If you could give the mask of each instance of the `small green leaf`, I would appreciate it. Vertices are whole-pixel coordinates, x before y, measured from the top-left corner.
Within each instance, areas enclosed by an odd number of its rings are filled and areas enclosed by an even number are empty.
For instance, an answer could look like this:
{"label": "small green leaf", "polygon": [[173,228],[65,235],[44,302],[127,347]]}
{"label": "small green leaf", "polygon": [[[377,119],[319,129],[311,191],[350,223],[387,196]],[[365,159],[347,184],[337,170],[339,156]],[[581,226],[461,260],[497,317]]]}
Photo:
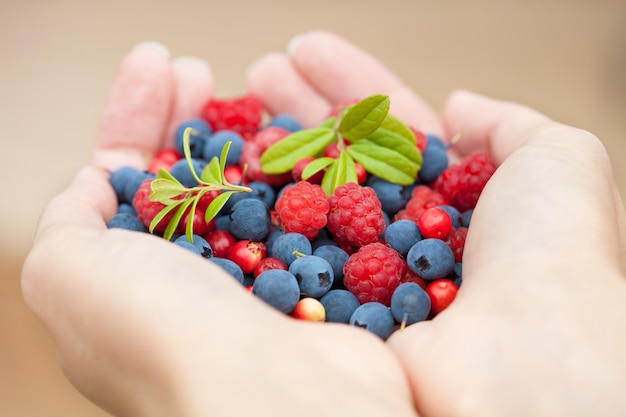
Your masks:
{"label": "small green leaf", "polygon": [[232,194],[232,191],[226,191],[221,193],[214,199],[210,203],[205,212],[205,222],[210,222],[218,213],[225,204]]}
{"label": "small green leaf", "polygon": [[337,118],[335,117],[330,117],[332,118],[327,119],[318,126],[318,127],[322,128],[326,128],[330,129],[334,128],[334,127],[337,122]]}
{"label": "small green leaf", "polygon": [[153,233],[156,227],[162,220],[166,215],[178,207],[179,205],[183,204],[184,200],[181,200],[166,206],[154,217],[149,226],[149,233]]}
{"label": "small green leaf", "polygon": [[157,179],[167,179],[174,182],[180,183],[177,178],[174,177],[171,173],[166,170],[165,170],[162,168],[160,168],[156,176]]}
{"label": "small green leaf", "polygon": [[227,141],[224,145],[221,152],[220,159],[220,176],[222,180],[218,183],[221,184],[225,181],[223,174],[225,171],[227,158],[230,147],[232,143],[232,141]]}
{"label": "small green leaf", "polygon": [[323,177],[321,185],[322,189],[325,191],[326,195],[331,195],[336,187],[336,173],[338,169],[339,159],[334,159],[332,163],[328,167]]}
{"label": "small green leaf", "polygon": [[190,209],[189,213],[189,217],[187,221],[185,233],[187,241],[191,243],[193,242],[193,229],[195,214],[195,210],[198,202],[201,195],[199,192],[197,195],[193,197],[193,202]]}
{"label": "small green leaf", "polygon": [[306,180],[314,175],[318,172],[328,167],[334,160],[334,158],[327,157],[323,157],[314,160],[309,163],[305,168],[302,173],[302,179]]}
{"label": "small green leaf", "polygon": [[353,142],[363,139],[380,127],[388,113],[390,105],[390,100],[388,96],[384,95],[372,95],[362,100],[356,104],[348,108],[339,125],[339,132],[347,139]]}
{"label": "small green leaf", "polygon": [[315,128],[297,131],[279,141],[266,150],[261,157],[261,161],[262,171],[267,174],[279,174],[289,172],[300,159],[311,156],[315,156],[322,152],[333,140],[336,140],[336,134],[331,128]]}
{"label": "small green leaf", "polygon": [[157,201],[166,204],[171,203],[173,198],[183,194],[186,190],[184,186],[177,181],[173,181],[169,179],[161,178],[156,178],[150,182],[151,191],[149,197],[150,201]]}
{"label": "small green leaf", "polygon": [[395,134],[405,138],[408,142],[414,145],[416,144],[416,138],[412,130],[399,119],[389,113],[381,125],[378,131],[392,132]]}
{"label": "small green leaf", "polygon": [[390,182],[402,185],[410,185],[415,181],[417,174],[420,165],[415,161],[410,159],[405,155],[395,150],[381,146],[366,140],[351,145],[347,148],[347,152],[370,173]]}
{"label": "small green leaf", "polygon": [[201,174],[201,179],[204,183],[213,184],[222,184],[223,180],[222,172],[220,167],[220,163],[217,157],[213,157],[209,163],[205,166]]}
{"label": "small green leaf", "polygon": [[358,183],[358,178],[356,169],[354,161],[350,155],[346,151],[342,151],[339,158],[340,164],[340,170],[344,171],[341,179],[343,184],[350,182]]}
{"label": "small green leaf", "polygon": [[191,199],[183,200],[183,202],[178,208],[176,212],[173,216],[171,220],[168,224],[165,230],[163,235],[164,239],[169,240],[174,234],[184,214],[189,206],[193,203],[194,199],[192,197]]}

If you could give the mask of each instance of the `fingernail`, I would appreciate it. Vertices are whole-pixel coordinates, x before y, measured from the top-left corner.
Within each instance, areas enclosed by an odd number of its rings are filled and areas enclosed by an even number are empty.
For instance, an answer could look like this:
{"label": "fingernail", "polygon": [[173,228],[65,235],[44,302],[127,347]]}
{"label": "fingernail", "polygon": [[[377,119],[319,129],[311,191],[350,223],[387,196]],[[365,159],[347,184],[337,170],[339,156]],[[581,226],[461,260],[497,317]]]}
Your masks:
{"label": "fingernail", "polygon": [[204,70],[209,71],[211,68],[210,64],[206,60],[193,56],[181,56],[173,59],[173,65],[193,66]]}
{"label": "fingernail", "polygon": [[286,51],[288,55],[293,55],[295,52],[303,36],[303,34],[297,34],[288,42]]}
{"label": "fingernail", "polygon": [[170,52],[168,48],[163,44],[159,42],[153,41],[145,41],[137,44],[136,49],[140,49],[151,50],[164,56],[168,58],[170,57]]}

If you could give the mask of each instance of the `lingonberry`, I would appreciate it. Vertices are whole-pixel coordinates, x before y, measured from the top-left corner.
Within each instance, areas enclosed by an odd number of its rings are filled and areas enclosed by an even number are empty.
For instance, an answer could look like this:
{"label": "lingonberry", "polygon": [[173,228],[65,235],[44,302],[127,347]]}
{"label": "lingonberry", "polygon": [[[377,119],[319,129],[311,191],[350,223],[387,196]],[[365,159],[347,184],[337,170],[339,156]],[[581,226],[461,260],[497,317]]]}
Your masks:
{"label": "lingonberry", "polygon": [[433,238],[445,240],[448,236],[452,227],[452,223],[449,215],[443,210],[437,207],[432,207],[424,210],[417,220],[417,224],[419,231],[424,238]]}
{"label": "lingonberry", "polygon": [[231,247],[235,244],[236,240],[234,236],[226,230],[217,229],[205,235],[204,237],[212,249],[214,256],[223,258],[227,258]]}
{"label": "lingonberry", "polygon": [[248,240],[241,240],[233,244],[228,254],[228,259],[234,262],[241,267],[242,271],[246,274],[252,273],[258,264],[266,255],[266,245],[262,242],[256,242]]}
{"label": "lingonberry", "polygon": [[457,285],[451,280],[443,278],[434,280],[427,285],[425,290],[431,301],[431,308],[430,312],[433,317],[447,308],[455,299],[458,291]]}

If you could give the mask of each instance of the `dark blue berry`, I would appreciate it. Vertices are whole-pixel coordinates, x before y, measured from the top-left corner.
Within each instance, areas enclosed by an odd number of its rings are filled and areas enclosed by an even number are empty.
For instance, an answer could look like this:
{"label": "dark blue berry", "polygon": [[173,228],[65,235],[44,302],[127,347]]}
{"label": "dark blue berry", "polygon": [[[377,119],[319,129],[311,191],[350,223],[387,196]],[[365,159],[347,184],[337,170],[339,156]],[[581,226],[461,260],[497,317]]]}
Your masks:
{"label": "dark blue berry", "polygon": [[415,222],[408,220],[397,220],[389,225],[385,230],[384,234],[384,238],[387,244],[403,256],[405,257],[412,246],[422,238],[417,225]]}
{"label": "dark blue berry", "polygon": [[183,235],[182,240],[180,237],[174,240],[173,243],[178,246],[188,250],[199,255],[202,254],[200,250],[197,246],[190,242],[186,240],[184,236]]}
{"label": "dark blue berry", "polygon": [[193,130],[189,137],[190,157],[195,158],[201,158],[203,153],[205,142],[212,132],[210,125],[203,119],[196,118],[184,122],[179,125],[175,133],[175,148],[180,155],[184,155],[183,143],[184,133],[187,127],[191,127]]}
{"label": "dark blue berry", "polygon": [[297,279],[300,289],[301,295],[315,298],[319,298],[329,291],[334,281],[334,274],[333,269],[329,262],[322,258],[314,255],[300,257],[294,260],[289,266],[289,270]]}
{"label": "dark blue berry", "polygon": [[449,246],[443,240],[432,238],[429,238],[421,240],[411,247],[406,257],[409,268],[421,277],[427,280],[432,280],[445,277],[453,269],[455,262],[453,253]]}
{"label": "dark blue berry", "polygon": [[428,317],[431,306],[430,296],[417,284],[412,282],[407,282],[399,285],[393,292],[390,305],[392,314],[396,321],[408,325],[424,320]]}
{"label": "dark blue berry", "polygon": [[117,213],[119,214],[123,213],[132,214],[136,216],[137,212],[135,208],[129,203],[120,203],[118,207]]}
{"label": "dark blue berry", "polygon": [[123,166],[113,171],[109,177],[109,181],[115,192],[117,197],[118,203],[131,203],[133,199],[129,200],[126,199],[125,190],[127,184],[136,176],[140,175],[142,172],[133,167],[127,166]]}
{"label": "dark blue berry", "polygon": [[384,304],[376,302],[367,302],[355,309],[349,321],[349,324],[356,327],[360,327],[375,334],[385,341],[391,334],[395,325],[395,321],[391,312]]}
{"label": "dark blue berry", "polygon": [[271,245],[267,248],[268,252],[268,256],[275,257],[281,260],[288,266],[298,257],[297,253],[305,255],[312,255],[312,249],[311,242],[303,235],[299,233],[292,232],[288,233],[284,233],[276,238]]}
{"label": "dark blue berry", "polygon": [[[189,188],[194,187],[198,185],[198,183],[192,174],[188,163],[186,159],[181,159],[173,164],[170,169],[170,174],[176,178],[180,183]],[[199,159],[191,159],[191,163],[197,176],[198,175],[199,177],[205,165],[205,162]]]}
{"label": "dark blue berry", "polygon": [[239,201],[233,206],[230,215],[230,231],[234,237],[240,240],[262,241],[269,233],[271,225],[271,216],[268,206],[260,200],[251,198],[247,198]]}
{"label": "dark blue berry", "polygon": [[208,258],[213,256],[213,252],[211,247],[209,243],[201,236],[194,234],[192,236],[192,242],[188,242],[186,235],[178,236],[173,242],[176,243],[183,240],[194,245],[198,250],[201,256]]}
{"label": "dark blue berry", "polygon": [[228,130],[221,130],[208,137],[204,144],[204,147],[202,155],[205,160],[209,161],[214,157],[220,158],[223,147],[227,142],[231,142],[227,157],[225,162],[226,166],[234,165],[238,164],[244,144],[244,140],[240,134],[234,131]]}
{"label": "dark blue berry", "polygon": [[141,232],[147,232],[147,228],[143,224],[137,217],[136,215],[128,213],[118,213],[111,217],[107,223],[107,227],[110,229],[113,228],[117,228]]}
{"label": "dark blue berry", "polygon": [[219,266],[227,272],[231,276],[236,279],[240,283],[244,284],[244,274],[240,266],[233,261],[229,259],[216,257],[210,257],[209,260]]}
{"label": "dark blue berry", "polygon": [[300,289],[296,277],[288,271],[275,269],[276,270],[268,270],[258,275],[253,284],[252,293],[279,311],[288,314],[294,309],[300,298]]}
{"label": "dark blue berry", "polygon": [[288,114],[280,114],[275,116],[268,122],[267,126],[279,127],[291,132],[295,132],[302,129],[301,124],[292,116]]}
{"label": "dark blue berry", "polygon": [[346,251],[335,244],[331,244],[329,245],[323,245],[318,247],[313,251],[313,255],[323,258],[331,265],[334,275],[336,284],[343,281],[343,266],[350,256]]}
{"label": "dark blue berry", "polygon": [[324,307],[325,311],[325,321],[328,322],[343,323],[348,324],[353,313],[360,304],[356,296],[348,290],[342,289],[332,289],[323,296],[321,297],[320,301]]}
{"label": "dark blue berry", "polygon": [[449,165],[449,161],[445,147],[441,146],[438,144],[432,144],[430,140],[422,154],[423,162],[418,174],[419,180],[424,183],[428,183],[438,178],[441,174]]}
{"label": "dark blue berry", "polygon": [[253,191],[245,192],[233,193],[224,205],[220,211],[222,213],[229,213],[237,202],[247,198],[255,198],[264,202],[269,207],[273,207],[276,199],[276,192],[269,184],[259,181],[253,181],[246,185]]}
{"label": "dark blue berry", "polygon": [[124,198],[119,202],[125,202],[132,203],[134,197],[137,190],[142,183],[146,180],[155,178],[155,175],[146,171],[139,171],[137,170],[134,176],[130,177],[127,181],[124,188]]}
{"label": "dark blue berry", "polygon": [[468,210],[463,212],[461,215],[462,226],[465,227],[469,227],[470,223],[473,213],[474,209],[470,209]]}
{"label": "dark blue berry", "polygon": [[409,196],[404,192],[405,187],[382,179],[374,176],[373,176],[368,179],[367,184],[369,186],[375,191],[377,196],[381,203],[382,208],[384,212],[392,216],[400,210],[405,207]]}

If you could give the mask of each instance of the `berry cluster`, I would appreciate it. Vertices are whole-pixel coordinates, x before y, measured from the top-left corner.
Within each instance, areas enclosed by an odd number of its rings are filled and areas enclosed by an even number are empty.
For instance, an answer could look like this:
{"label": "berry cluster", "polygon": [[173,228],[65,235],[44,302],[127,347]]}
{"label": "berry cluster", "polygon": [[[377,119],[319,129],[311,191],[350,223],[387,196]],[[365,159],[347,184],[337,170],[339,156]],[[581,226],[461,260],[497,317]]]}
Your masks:
{"label": "berry cluster", "polygon": [[[356,176],[335,186],[330,194],[321,184],[323,168],[302,180],[307,165],[316,163],[316,157],[306,156],[297,161],[289,172],[265,173],[261,161],[263,152],[301,128],[297,121],[287,114],[267,116],[255,97],[247,96],[229,100],[214,100],[206,104],[198,118],[183,123],[175,134],[175,147],[158,152],[145,172],[126,166],[113,172],[109,180],[119,200],[119,211],[108,222],[108,228],[121,228],[163,236],[224,269],[254,295],[281,312],[298,319],[343,323],[364,328],[385,340],[396,329],[434,317],[451,304],[462,281],[463,248],[473,209],[483,188],[496,168],[485,152],[470,154],[458,164],[449,164],[446,146],[440,138],[411,129],[416,138],[415,147],[422,157],[422,164],[412,184],[402,185],[381,178],[355,164]],[[177,205],[178,210],[167,211],[167,205],[152,196],[153,183],[159,172],[184,185],[186,192],[162,200]],[[198,173],[208,172],[224,184],[238,183],[242,189],[218,188],[204,189]],[[318,157],[327,160],[339,157],[334,141],[320,151]],[[209,162],[214,158],[222,158],[214,167]],[[228,143],[228,154],[221,152]]]}

